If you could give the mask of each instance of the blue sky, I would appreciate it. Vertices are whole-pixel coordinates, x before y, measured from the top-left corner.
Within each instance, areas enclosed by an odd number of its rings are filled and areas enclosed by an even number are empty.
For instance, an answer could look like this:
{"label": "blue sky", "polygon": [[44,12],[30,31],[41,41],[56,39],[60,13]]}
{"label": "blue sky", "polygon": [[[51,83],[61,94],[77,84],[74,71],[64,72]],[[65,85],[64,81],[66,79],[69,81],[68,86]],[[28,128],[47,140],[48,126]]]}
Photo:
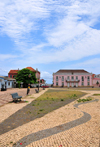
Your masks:
{"label": "blue sky", "polygon": [[41,73],[41,78],[45,78],[47,83],[52,83],[52,76],[53,72],[55,72],[60,69],[84,69],[88,71],[96,74],[100,74],[100,0],[62,0],[18,0],[0,0],[0,75],[7,75],[10,69],[21,69],[31,65],[34,69],[38,68]]}

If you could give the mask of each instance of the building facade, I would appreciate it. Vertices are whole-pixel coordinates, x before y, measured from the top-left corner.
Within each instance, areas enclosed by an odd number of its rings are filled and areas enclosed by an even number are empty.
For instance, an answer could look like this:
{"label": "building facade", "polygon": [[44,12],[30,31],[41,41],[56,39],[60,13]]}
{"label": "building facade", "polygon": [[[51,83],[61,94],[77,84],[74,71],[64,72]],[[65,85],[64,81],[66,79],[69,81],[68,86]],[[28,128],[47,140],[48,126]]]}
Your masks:
{"label": "building facade", "polygon": [[100,74],[96,75],[97,74],[93,74],[92,77],[93,82],[92,83],[94,87],[100,87]]}
{"label": "building facade", "polygon": [[8,77],[11,78],[15,78],[15,77],[17,74],[19,70],[20,69],[16,70],[10,70],[8,74]]}
{"label": "building facade", "polygon": [[53,86],[57,86],[62,87],[60,86],[65,87],[75,87],[92,86],[92,74],[84,70],[60,70],[55,73],[53,73]]}
{"label": "building facade", "polygon": [[43,84],[45,84],[45,80],[44,79],[40,79],[40,85]]}
{"label": "building facade", "polygon": [[93,86],[96,87],[100,87],[100,78],[93,78]]}
{"label": "building facade", "polygon": [[[37,80],[38,83],[40,80],[40,73],[37,68],[36,70],[31,67],[25,67],[30,70],[34,73],[35,73]],[[11,78],[15,78],[15,77],[17,74],[19,70],[20,69],[16,70],[10,70],[8,74],[8,77]]]}
{"label": "building facade", "polygon": [[0,77],[0,89],[3,88],[14,88],[15,86],[16,80],[12,78],[1,76]]}
{"label": "building facade", "polygon": [[98,75],[94,74],[94,78],[96,78],[100,79],[100,74],[96,74]]}

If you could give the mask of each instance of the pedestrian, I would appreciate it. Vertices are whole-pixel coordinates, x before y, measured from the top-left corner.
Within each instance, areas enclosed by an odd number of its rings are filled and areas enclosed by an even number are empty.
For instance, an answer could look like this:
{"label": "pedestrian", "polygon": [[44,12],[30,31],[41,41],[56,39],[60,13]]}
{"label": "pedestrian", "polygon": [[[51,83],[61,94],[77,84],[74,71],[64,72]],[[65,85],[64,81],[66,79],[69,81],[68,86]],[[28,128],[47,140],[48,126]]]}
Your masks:
{"label": "pedestrian", "polygon": [[27,96],[30,91],[30,84],[28,84],[27,92]]}

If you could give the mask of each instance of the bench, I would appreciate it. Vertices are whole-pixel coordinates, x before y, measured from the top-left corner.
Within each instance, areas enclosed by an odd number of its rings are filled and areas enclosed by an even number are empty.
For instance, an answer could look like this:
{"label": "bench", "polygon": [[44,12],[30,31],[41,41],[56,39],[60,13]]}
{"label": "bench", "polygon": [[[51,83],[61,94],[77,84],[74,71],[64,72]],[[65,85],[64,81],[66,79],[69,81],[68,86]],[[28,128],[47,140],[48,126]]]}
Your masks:
{"label": "bench", "polygon": [[13,93],[11,94],[14,102],[17,102],[19,98],[20,102],[22,97],[23,96],[18,96],[18,93]]}
{"label": "bench", "polygon": [[36,93],[38,93],[40,92],[36,89],[35,88]]}

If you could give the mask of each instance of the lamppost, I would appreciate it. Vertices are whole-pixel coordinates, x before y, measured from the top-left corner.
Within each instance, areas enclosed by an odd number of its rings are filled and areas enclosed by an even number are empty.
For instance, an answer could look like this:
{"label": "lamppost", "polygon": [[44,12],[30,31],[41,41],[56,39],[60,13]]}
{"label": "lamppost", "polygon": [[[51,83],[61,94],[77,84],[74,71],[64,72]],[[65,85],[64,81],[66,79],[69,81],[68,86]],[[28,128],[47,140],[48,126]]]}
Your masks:
{"label": "lamppost", "polygon": [[[29,92],[30,90],[30,86],[29,85],[28,83],[27,91],[27,96]],[[29,79],[31,77],[31,74],[29,74],[28,76],[29,78],[28,77],[28,82],[29,84]]]}
{"label": "lamppost", "polygon": [[39,77],[37,75],[38,83],[38,93],[39,91]]}
{"label": "lamppost", "polygon": [[30,84],[29,81],[29,80],[31,76],[31,74],[29,74],[28,77],[28,86]]}
{"label": "lamppost", "polygon": [[36,69],[36,77],[38,81],[38,93],[39,91],[39,80],[38,69]]}

